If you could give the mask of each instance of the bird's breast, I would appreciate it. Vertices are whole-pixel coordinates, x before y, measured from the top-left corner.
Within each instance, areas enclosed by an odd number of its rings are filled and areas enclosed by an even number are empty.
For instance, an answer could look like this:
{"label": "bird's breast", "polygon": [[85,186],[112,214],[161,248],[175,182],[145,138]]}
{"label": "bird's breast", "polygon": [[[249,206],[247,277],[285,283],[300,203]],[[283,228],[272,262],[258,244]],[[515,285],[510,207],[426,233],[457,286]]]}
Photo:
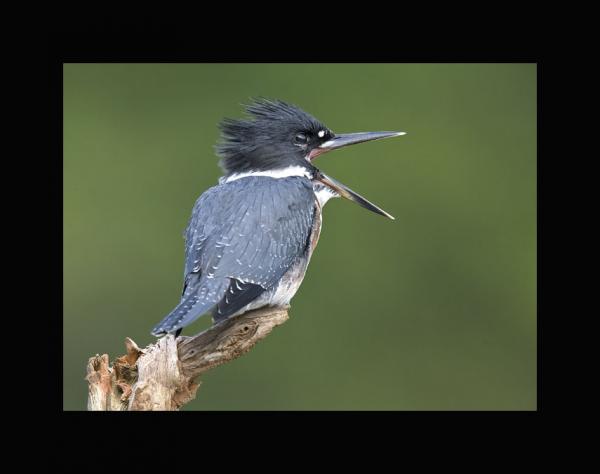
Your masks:
{"label": "bird's breast", "polygon": [[318,198],[315,201],[315,212],[313,220],[313,224],[311,232],[308,258],[309,260],[318,242],[322,226],[322,206]]}

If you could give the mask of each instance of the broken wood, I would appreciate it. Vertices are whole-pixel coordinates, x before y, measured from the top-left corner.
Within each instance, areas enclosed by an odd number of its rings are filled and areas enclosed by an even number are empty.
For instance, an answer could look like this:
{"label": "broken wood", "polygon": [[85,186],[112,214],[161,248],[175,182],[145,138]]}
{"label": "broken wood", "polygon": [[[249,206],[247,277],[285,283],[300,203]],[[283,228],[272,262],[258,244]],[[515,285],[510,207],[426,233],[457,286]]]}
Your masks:
{"label": "broken wood", "polygon": [[288,320],[288,308],[267,307],[245,313],[226,320],[194,336],[181,336],[167,335],[141,350],[131,338],[125,338],[126,354],[115,359],[111,368],[108,354],[92,356],[87,363],[88,399],[87,409],[91,411],[174,411],[194,399],[201,382],[196,380],[198,376],[217,366],[235,359],[249,351],[258,341],[264,338],[277,326]]}

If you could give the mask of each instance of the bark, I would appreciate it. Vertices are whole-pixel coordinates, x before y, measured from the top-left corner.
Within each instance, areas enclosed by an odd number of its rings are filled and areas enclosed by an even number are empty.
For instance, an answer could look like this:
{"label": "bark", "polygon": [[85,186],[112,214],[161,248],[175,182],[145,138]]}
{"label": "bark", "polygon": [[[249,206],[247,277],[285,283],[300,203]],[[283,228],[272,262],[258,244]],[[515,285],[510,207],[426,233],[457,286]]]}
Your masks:
{"label": "bark", "polygon": [[194,399],[201,382],[197,378],[205,372],[217,366],[230,361],[246,353],[260,340],[264,338],[276,327],[288,320],[288,308],[268,307],[252,311],[224,321],[194,336],[179,336],[167,335],[141,350],[131,338],[125,338],[126,354],[116,359],[110,367],[108,354],[96,355],[88,360],[86,379],[89,387],[87,408],[91,411],[175,411]]}

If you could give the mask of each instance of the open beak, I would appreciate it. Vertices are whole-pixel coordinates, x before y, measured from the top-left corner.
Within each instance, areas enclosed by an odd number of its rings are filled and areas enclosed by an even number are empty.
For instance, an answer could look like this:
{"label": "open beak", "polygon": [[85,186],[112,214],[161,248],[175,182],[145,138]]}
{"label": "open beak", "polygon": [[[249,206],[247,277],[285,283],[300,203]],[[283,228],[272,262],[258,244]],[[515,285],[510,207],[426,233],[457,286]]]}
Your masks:
{"label": "open beak", "polygon": [[[308,157],[310,161],[320,155],[329,151],[350,145],[386,138],[404,135],[406,132],[362,132],[356,133],[338,135],[322,144],[311,151]],[[314,178],[341,196],[352,201],[369,210],[393,220],[393,216],[369,201],[343,184],[319,171]]]}
{"label": "open beak", "polygon": [[404,135],[406,132],[389,132],[363,132],[338,135],[331,139],[323,143],[318,147],[312,150],[309,155],[309,160],[312,160],[323,153],[350,145],[386,138]]}
{"label": "open beak", "polygon": [[393,220],[396,219],[391,215],[366,199],[343,184],[319,171],[318,172],[314,179],[318,180],[320,182],[334,191],[339,195],[354,202],[367,209]]}

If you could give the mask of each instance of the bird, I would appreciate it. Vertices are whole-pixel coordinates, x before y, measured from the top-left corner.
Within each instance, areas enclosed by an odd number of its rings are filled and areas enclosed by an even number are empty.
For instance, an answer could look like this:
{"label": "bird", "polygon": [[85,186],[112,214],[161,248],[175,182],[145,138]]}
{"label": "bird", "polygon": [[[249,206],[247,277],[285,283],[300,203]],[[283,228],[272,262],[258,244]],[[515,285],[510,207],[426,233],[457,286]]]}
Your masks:
{"label": "bird", "polygon": [[185,244],[184,282],[180,303],[154,327],[150,334],[159,337],[169,334],[179,335],[183,329],[204,314],[211,314],[214,325],[251,310],[267,306],[287,307],[301,285],[321,231],[323,206],[332,198],[346,198],[375,213],[394,220],[391,215],[316,167],[313,162],[319,155],[347,146],[406,134],[392,131],[336,134],[320,121],[297,106],[277,99],[257,98],[245,106],[246,117],[241,119],[224,118],[219,125],[221,136],[215,148],[223,174],[216,185],[207,190],[196,200],[184,235]]}

